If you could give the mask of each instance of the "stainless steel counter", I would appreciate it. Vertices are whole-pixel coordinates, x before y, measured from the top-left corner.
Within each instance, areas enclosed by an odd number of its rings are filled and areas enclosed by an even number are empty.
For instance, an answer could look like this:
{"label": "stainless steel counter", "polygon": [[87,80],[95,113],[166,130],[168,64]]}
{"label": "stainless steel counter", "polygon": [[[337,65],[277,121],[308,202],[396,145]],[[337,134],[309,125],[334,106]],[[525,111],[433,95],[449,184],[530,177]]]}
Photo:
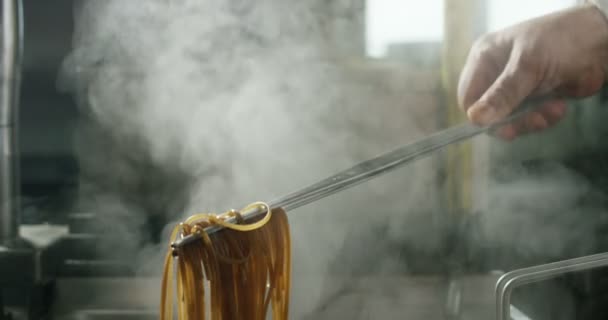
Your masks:
{"label": "stainless steel counter", "polygon": [[[332,297],[322,310],[299,311],[297,315],[292,313],[292,319],[304,320],[311,319],[406,319],[410,320],[457,319],[493,319],[495,311],[494,306],[494,286],[497,276],[491,275],[479,275],[460,278],[460,314],[450,316],[445,309],[450,283],[441,277],[395,277],[363,278],[351,281],[352,286],[341,295]],[[159,279],[149,278],[91,278],[85,279],[79,278],[67,279],[57,279],[55,302],[53,312],[55,319],[157,319],[156,311],[159,298]],[[294,299],[291,304],[297,309],[298,300]],[[301,286],[292,290],[308,290]]]}

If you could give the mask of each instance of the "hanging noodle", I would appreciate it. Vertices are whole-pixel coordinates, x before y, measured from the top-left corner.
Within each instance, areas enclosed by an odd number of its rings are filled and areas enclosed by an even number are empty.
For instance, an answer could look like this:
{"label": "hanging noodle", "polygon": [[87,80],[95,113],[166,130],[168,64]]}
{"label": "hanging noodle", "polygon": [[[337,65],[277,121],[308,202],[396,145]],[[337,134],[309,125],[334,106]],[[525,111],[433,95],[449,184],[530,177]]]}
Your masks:
{"label": "hanging noodle", "polygon": [[[266,320],[267,310],[271,306],[273,320],[288,320],[291,262],[289,225],[285,212],[281,209],[267,210],[267,204],[255,203],[242,210],[244,211],[260,205],[267,213],[261,219],[250,224],[245,224],[239,213],[233,210],[221,215],[200,214],[192,216],[175,228],[171,236],[171,241],[175,241],[180,233],[184,236],[194,233],[202,234],[202,240],[179,249],[175,259],[170,249],[166,256],[162,284],[160,320],[173,320],[176,311],[178,320],[206,319],[209,315],[211,320]],[[226,229],[211,235],[204,232],[205,227],[221,224]],[[224,221],[229,217],[236,217],[239,224],[231,224]],[[209,287],[209,297],[205,296],[205,287]],[[177,310],[172,309],[176,298]],[[176,289],[172,282],[176,277]]]}

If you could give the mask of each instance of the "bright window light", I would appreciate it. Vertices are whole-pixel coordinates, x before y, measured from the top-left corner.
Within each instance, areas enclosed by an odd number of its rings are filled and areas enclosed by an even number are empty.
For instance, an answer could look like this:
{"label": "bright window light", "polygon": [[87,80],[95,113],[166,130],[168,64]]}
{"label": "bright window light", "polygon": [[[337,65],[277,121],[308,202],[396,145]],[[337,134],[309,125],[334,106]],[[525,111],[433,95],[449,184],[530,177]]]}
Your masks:
{"label": "bright window light", "polygon": [[[366,45],[368,55],[374,57],[383,57],[391,44],[401,43],[441,41],[443,34],[444,1],[451,1],[449,0],[366,0]],[[571,6],[576,4],[576,0],[487,0],[487,30],[492,31],[498,30],[519,22]]]}
{"label": "bright window light", "polygon": [[536,0],[532,1],[528,0],[488,0],[488,27],[489,31],[496,31],[522,21],[558,10],[566,8],[576,4],[577,0]]}
{"label": "bright window light", "polygon": [[384,56],[389,45],[397,43],[436,41],[440,41],[443,34],[443,0],[367,0],[366,11],[366,42],[368,55],[374,57],[380,57]]}

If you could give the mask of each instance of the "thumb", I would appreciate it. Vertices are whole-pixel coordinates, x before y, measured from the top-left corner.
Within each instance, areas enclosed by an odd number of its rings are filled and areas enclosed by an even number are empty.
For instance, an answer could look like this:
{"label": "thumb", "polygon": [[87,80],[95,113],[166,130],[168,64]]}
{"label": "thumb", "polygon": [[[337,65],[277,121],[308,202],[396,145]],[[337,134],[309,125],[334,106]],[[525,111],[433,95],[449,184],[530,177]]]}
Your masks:
{"label": "thumb", "polygon": [[473,104],[471,108],[468,109],[467,114],[470,120],[474,123],[482,125],[487,125],[500,120],[507,116],[512,112],[534,91],[537,86],[537,80],[535,73],[524,67],[520,60],[512,57],[507,64],[503,71],[478,101]]}

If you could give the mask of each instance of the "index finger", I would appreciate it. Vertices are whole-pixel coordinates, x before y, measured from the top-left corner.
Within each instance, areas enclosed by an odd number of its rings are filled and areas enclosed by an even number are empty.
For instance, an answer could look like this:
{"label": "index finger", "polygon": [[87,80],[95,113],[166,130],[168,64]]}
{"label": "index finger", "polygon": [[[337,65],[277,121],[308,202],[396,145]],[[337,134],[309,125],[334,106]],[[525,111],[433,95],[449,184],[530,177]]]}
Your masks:
{"label": "index finger", "polygon": [[458,100],[460,108],[465,112],[476,102],[477,102],[496,80],[503,71],[507,63],[510,51],[510,48],[495,43],[486,36],[478,41],[473,45],[467,58],[459,79],[458,88]]}

